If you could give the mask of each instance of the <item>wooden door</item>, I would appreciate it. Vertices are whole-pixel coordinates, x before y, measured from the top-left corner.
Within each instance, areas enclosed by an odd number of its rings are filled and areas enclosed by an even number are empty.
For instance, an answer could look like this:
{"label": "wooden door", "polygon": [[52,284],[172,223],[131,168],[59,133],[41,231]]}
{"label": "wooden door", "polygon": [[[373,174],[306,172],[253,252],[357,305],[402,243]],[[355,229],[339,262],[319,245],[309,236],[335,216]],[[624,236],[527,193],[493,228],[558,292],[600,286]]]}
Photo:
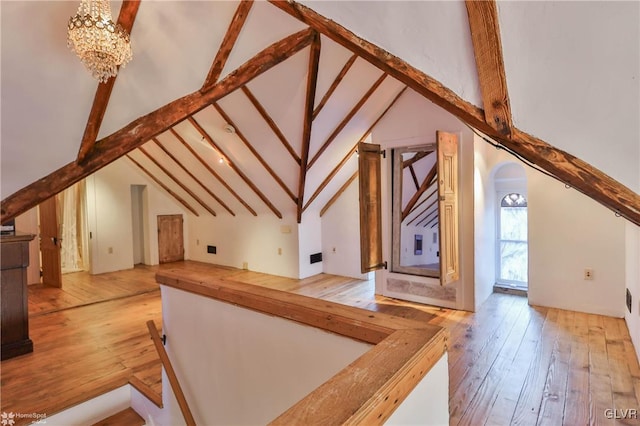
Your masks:
{"label": "wooden door", "polygon": [[364,273],[386,267],[386,262],[383,261],[382,248],[381,190],[381,153],[379,145],[367,143],[358,143],[360,203],[360,228],[361,250],[361,272]]}
{"label": "wooden door", "polygon": [[441,284],[447,284],[459,280],[459,249],[458,226],[458,138],[456,134],[438,131],[436,136],[437,140],[438,166],[439,218],[440,242],[440,254]]}
{"label": "wooden door", "polygon": [[183,220],[182,215],[157,215],[158,235],[159,263],[166,263],[184,260]]}
{"label": "wooden door", "polygon": [[42,281],[44,285],[62,288],[62,283],[61,256],[60,250],[62,241],[60,237],[60,227],[58,211],[57,198],[53,196],[39,205],[40,229],[40,247],[42,266]]}

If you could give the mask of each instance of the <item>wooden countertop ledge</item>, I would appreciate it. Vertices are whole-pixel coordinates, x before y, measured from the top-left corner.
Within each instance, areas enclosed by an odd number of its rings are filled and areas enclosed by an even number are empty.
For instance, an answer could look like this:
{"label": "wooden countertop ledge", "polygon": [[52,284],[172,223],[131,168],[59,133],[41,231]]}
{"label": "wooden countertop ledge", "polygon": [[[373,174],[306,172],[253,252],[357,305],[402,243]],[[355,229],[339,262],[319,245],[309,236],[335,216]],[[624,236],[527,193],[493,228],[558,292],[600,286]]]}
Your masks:
{"label": "wooden countertop ledge", "polygon": [[[302,399],[274,420],[272,425],[306,424],[381,424],[386,420],[443,355],[447,349],[447,332],[443,328],[411,320],[264,287],[209,276],[204,273],[180,270],[166,270],[158,273],[155,278],[160,284],[230,303],[267,314],[281,317],[375,345],[371,349]],[[441,388],[433,392],[443,392]]]}

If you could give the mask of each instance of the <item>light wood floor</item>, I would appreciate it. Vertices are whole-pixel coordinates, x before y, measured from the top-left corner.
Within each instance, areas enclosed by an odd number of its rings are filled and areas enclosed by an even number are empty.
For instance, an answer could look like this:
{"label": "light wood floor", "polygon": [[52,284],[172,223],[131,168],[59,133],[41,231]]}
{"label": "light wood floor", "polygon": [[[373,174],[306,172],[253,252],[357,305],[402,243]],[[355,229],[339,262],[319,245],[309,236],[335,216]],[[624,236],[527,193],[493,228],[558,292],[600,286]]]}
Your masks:
{"label": "light wood floor", "polygon": [[[608,419],[606,413],[621,415],[622,410],[636,409],[640,412],[640,370],[624,320],[561,310],[529,306],[525,297],[494,293],[476,314],[426,306],[375,296],[372,283],[326,275],[297,280],[192,262],[164,266],[183,267],[205,271],[213,275],[298,293],[439,325],[450,331],[449,357],[451,425],[588,425],[640,424],[640,419]],[[1,362],[1,412],[42,413],[52,414],[64,408],[126,382],[134,373],[157,367],[157,359],[145,326],[147,319],[153,319],[161,325],[160,296],[152,277],[159,267],[141,267],[136,269],[91,277],[78,275],[60,290],[32,288],[30,292],[30,327],[35,353]]]}

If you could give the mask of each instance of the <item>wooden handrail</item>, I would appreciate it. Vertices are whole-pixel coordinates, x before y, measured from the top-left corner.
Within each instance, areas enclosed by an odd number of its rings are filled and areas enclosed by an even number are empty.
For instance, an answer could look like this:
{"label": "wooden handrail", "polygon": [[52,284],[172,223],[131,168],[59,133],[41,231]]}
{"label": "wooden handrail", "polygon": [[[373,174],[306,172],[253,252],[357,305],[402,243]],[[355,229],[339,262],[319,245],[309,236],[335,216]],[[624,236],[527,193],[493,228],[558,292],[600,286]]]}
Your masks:
{"label": "wooden handrail", "polygon": [[196,424],[178,380],[165,349],[161,338],[153,320],[150,320],[146,322],[152,339],[166,373],[171,386],[186,423],[189,426],[195,426]]}
{"label": "wooden handrail", "polygon": [[447,349],[447,331],[439,327],[408,319],[365,310],[278,290],[211,276],[201,272],[179,269],[158,271],[155,278],[159,284],[266,314],[280,317],[374,345],[372,348],[273,420],[269,425],[381,424],[389,418],[395,410],[436,363],[440,360]]}

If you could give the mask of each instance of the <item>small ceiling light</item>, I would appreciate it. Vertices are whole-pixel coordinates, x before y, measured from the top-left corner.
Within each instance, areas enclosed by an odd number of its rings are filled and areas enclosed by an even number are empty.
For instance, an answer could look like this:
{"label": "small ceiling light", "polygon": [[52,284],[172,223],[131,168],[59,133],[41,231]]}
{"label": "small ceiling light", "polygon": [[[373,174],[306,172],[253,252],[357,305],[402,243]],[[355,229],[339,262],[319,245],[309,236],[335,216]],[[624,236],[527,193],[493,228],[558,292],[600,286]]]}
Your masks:
{"label": "small ceiling light", "polygon": [[224,129],[227,133],[232,134],[234,134],[236,131],[234,127],[229,124],[226,124],[224,127]]}
{"label": "small ceiling light", "polygon": [[224,163],[224,158],[222,157],[219,158],[219,163],[222,164]]}

